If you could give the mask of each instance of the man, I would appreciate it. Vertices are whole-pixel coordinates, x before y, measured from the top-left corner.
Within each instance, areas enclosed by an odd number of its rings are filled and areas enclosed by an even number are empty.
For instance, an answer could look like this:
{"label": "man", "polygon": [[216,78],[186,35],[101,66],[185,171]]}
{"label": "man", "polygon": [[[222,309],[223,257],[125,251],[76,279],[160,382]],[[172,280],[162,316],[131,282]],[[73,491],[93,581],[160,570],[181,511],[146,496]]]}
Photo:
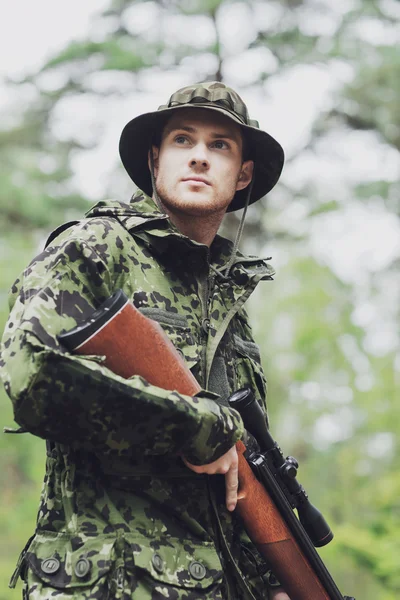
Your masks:
{"label": "man", "polygon": [[[52,234],[43,253],[34,259],[11,289],[11,313],[2,344],[2,377],[21,428],[47,440],[47,470],[35,532],[22,553],[10,585],[22,576],[26,599],[126,599],[223,600],[287,599],[246,534],[235,510],[237,498],[237,456],[235,444],[245,434],[240,416],[225,402],[232,391],[250,385],[260,403],[265,407],[266,383],[243,304],[260,280],[270,280],[273,271],[265,261],[238,253],[237,248],[241,227],[234,245],[216,234],[225,212],[242,208],[262,197],[277,183],[283,164],[283,152],[279,144],[250,120],[241,98],[224,84],[213,82],[186,87],[172,96],[167,106],[133,119],[123,130],[120,145],[121,161],[139,189],[128,205],[113,201],[99,202],[82,221],[65,224]],[[155,387],[137,376],[124,380],[103,366],[101,356],[80,356],[68,353],[60,344],[56,335],[77,325],[118,288],[122,288],[141,312],[159,322],[185,360],[204,390],[194,398]]]}

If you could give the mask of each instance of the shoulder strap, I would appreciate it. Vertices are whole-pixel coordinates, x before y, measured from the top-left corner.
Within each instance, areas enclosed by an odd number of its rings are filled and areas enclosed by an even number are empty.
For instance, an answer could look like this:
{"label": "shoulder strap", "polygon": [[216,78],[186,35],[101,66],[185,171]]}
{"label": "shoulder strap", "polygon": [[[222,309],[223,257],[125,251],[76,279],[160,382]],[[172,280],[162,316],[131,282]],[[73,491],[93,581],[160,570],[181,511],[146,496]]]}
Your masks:
{"label": "shoulder strap", "polygon": [[76,221],[70,221],[63,224],[56,228],[49,236],[45,244],[44,248],[48,248],[46,247],[57,237],[63,232],[67,229],[79,223],[81,221],[74,220]]}

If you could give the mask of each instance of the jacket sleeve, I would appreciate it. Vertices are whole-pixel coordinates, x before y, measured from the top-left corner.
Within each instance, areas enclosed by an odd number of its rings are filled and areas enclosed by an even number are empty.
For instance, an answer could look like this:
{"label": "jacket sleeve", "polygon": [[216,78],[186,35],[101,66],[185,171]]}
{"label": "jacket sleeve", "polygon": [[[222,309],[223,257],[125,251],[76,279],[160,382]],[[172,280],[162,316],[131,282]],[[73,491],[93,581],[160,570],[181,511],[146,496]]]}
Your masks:
{"label": "jacket sleeve", "polygon": [[243,435],[243,424],[239,415],[235,410],[218,405],[205,390],[193,398],[151,385],[138,375],[126,380],[114,374],[101,363],[101,357],[84,357],[70,354],[60,347],[56,336],[62,331],[74,327],[113,292],[113,275],[96,248],[85,240],[69,238],[60,247],[51,247],[36,258],[13,287],[14,302],[4,334],[1,351],[0,369],[5,388],[13,403],[16,422],[28,431],[42,438],[66,444],[77,444],[84,449],[101,454],[129,457],[136,453],[148,454],[182,453],[192,464],[206,464],[220,457]]}

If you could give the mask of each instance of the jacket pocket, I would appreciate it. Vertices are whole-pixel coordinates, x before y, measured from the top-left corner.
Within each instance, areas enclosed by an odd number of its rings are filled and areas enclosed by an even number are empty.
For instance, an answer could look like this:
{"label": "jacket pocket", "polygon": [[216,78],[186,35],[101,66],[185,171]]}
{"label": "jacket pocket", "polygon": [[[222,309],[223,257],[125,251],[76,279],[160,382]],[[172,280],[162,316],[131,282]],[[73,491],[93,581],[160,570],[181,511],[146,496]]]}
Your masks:
{"label": "jacket pocket", "polygon": [[112,552],[116,537],[110,539],[96,537],[82,543],[78,537],[73,538],[65,534],[52,534],[50,532],[36,534],[24,558],[23,577],[26,583],[26,597],[30,600],[30,589],[35,599],[59,598],[63,600],[69,598],[76,600],[89,600],[108,597],[109,583],[109,577],[112,564]]}
{"label": "jacket pocket", "polygon": [[186,316],[181,314],[154,307],[144,307],[139,309],[143,315],[159,323],[179,353],[184,359],[190,369],[196,366],[199,361],[200,355],[200,351],[190,328]]}
{"label": "jacket pocket", "polygon": [[[270,589],[266,579],[266,575],[269,569],[263,558],[250,541],[240,543],[240,556],[238,561],[238,565],[241,571],[246,574],[246,581],[256,598],[269,598]],[[247,538],[247,533],[243,535]]]}
{"label": "jacket pocket", "polygon": [[234,334],[234,344],[236,352],[235,366],[236,384],[238,388],[250,386],[261,405],[266,409],[267,383],[266,378],[261,365],[260,352],[259,347],[252,341],[243,340]]}
{"label": "jacket pocket", "polygon": [[210,542],[196,542],[169,537],[164,539],[150,540],[146,538],[138,539],[132,544],[134,561],[136,573],[136,580],[138,598],[159,598],[170,597],[178,600],[189,597],[194,600],[223,600],[223,575],[220,562],[214,544]]}

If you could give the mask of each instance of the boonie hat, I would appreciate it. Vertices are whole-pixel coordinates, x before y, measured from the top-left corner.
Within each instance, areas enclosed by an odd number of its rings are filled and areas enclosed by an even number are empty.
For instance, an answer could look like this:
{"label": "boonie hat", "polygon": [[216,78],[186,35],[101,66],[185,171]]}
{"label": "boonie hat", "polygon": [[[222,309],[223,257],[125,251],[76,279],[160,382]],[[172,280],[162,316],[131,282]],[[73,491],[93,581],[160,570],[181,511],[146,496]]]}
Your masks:
{"label": "boonie hat", "polygon": [[[270,135],[259,128],[258,122],[249,118],[247,107],[237,93],[231,88],[220,82],[213,81],[190,85],[179,90],[172,95],[166,105],[161,105],[157,111],[146,113],[138,116],[127,123],[122,132],[119,147],[121,160],[127,172],[135,184],[148,195],[152,196],[152,184],[150,171],[148,165],[148,151],[155,133],[160,131],[173,111],[183,108],[199,108],[217,111],[229,118],[240,126],[245,137],[249,155],[245,157],[254,161],[253,186],[248,204],[254,203],[269,192],[276,184],[282,171],[284,160],[284,153],[280,144]],[[247,188],[237,191],[227,211],[234,211],[244,207],[246,203]]]}

